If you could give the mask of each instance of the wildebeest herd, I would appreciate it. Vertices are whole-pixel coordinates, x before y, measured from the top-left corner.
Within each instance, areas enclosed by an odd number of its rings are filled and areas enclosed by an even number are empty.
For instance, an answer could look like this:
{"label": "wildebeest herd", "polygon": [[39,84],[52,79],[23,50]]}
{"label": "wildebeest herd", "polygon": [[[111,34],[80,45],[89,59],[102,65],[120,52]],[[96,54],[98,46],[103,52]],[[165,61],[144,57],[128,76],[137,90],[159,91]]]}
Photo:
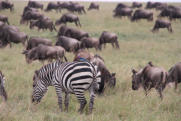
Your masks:
{"label": "wildebeest herd", "polygon": [[[113,73],[106,67],[104,59],[100,55],[89,52],[89,48],[95,48],[97,52],[103,50],[103,45],[105,49],[106,43],[111,43],[112,47],[118,49],[120,48],[119,44],[118,37],[115,33],[107,31],[103,31],[99,38],[91,37],[89,33],[80,29],[81,25],[81,22],[78,16],[73,13],[86,14],[84,6],[76,2],[49,2],[45,10],[42,3],[34,1],[29,1],[26,7],[25,6],[21,16],[20,24],[29,24],[29,28],[32,29],[37,26],[38,30],[43,30],[57,31],[56,26],[61,25],[57,33],[57,40],[54,45],[50,39],[33,36],[29,36],[25,33],[20,31],[17,27],[8,22],[8,17],[4,15],[0,15],[0,47],[2,48],[13,43],[22,43],[25,48],[22,52],[25,56],[25,58],[28,64],[36,60],[43,62],[48,59],[49,64],[45,65],[40,69],[35,71],[33,78],[33,87],[32,102],[40,102],[47,90],[48,86],[54,86],[58,97],[58,102],[60,110],[62,111],[62,92],[65,92],[65,103],[66,111],[68,111],[69,99],[69,94],[71,93],[75,94],[80,104],[79,112],[82,113],[87,102],[83,93],[88,89],[90,93],[89,112],[90,114],[93,108],[95,93],[102,94],[107,87],[114,88],[116,85],[116,73]],[[152,32],[158,31],[161,28],[167,28],[169,32],[173,32],[171,24],[171,21],[176,19],[181,18],[181,8],[176,6],[166,4],[166,3],[153,2],[148,2],[144,10],[142,3],[133,2],[131,7],[120,2],[113,11],[114,17],[120,17],[126,16],[133,22],[141,19],[145,19],[149,21],[154,21],[154,13],[148,9],[155,9],[160,11],[158,18],[155,22]],[[169,82],[175,83],[175,89],[181,78],[181,64],[180,62],[174,65],[168,72],[164,69],[156,66],[150,61],[145,67],[138,71],[132,69],[132,89],[137,90],[141,85],[146,93],[152,88],[155,88],[159,93],[161,99],[163,99],[162,92]],[[39,9],[49,12],[53,10],[60,13],[62,9],[66,9],[69,13],[64,13],[59,19],[54,22],[48,17],[41,13]],[[4,86],[4,76],[0,70],[0,96],[1,94],[6,101],[7,99],[7,95]],[[0,1],[0,10],[7,9],[14,10],[14,4],[8,1]],[[93,9],[100,10],[99,4],[92,2],[87,10],[89,11]],[[71,63],[66,57],[66,52],[73,52],[74,56],[74,60]],[[67,26],[66,22],[74,22],[77,28]],[[170,19],[161,19],[161,17],[167,17]],[[52,62],[53,60],[57,61]]]}

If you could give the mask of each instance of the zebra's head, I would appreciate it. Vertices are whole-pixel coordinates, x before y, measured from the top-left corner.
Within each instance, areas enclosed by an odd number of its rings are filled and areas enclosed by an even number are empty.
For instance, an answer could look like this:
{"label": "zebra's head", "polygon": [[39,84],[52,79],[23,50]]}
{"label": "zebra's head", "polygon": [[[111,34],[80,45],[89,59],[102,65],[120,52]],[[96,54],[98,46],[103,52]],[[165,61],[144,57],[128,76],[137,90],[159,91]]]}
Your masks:
{"label": "zebra's head", "polygon": [[3,97],[6,102],[7,98],[7,94],[4,87],[5,79],[5,78],[1,71],[0,72],[0,95],[3,96]]}
{"label": "zebra's head", "polygon": [[33,88],[32,99],[32,103],[39,103],[46,92],[47,91],[47,87],[42,83],[43,81],[39,75],[39,71],[37,70],[36,69],[33,79]]}

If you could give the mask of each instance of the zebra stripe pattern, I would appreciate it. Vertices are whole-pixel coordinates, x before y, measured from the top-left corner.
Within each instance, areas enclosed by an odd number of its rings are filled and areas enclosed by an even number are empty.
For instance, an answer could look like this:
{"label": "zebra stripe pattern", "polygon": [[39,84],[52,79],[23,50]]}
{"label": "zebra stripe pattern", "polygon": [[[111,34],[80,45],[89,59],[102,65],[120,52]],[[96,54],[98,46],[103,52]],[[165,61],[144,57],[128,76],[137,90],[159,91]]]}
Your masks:
{"label": "zebra stripe pattern", "polygon": [[5,78],[1,71],[0,72],[0,94],[6,102],[7,100],[7,94],[5,90],[4,84],[5,82]]}
{"label": "zebra stripe pattern", "polygon": [[69,99],[69,95],[70,93],[75,94],[80,103],[80,107],[79,112],[80,110],[81,114],[87,102],[85,98],[84,93],[86,90],[89,90],[90,94],[89,112],[91,113],[92,112],[95,95],[95,91],[99,89],[100,93],[102,91],[104,86],[102,85],[105,84],[101,82],[101,74],[97,67],[88,62],[65,62],[67,63],[54,62],[43,67],[38,71],[35,72],[34,79],[34,89],[32,97],[32,101],[35,102],[40,102],[41,99],[47,90],[48,85],[49,86],[53,86],[55,87],[58,98],[58,102],[60,110],[62,111],[62,92],[65,92],[65,107],[66,111],[68,111]]}

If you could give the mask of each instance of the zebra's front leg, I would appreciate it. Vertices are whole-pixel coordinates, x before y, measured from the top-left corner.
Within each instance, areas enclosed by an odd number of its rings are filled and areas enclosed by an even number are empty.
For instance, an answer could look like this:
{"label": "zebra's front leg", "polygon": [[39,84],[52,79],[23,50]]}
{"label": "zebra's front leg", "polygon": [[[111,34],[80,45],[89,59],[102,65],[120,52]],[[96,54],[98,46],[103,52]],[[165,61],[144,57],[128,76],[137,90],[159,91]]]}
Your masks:
{"label": "zebra's front leg", "polygon": [[84,108],[87,103],[87,101],[86,100],[83,92],[78,91],[76,92],[75,90],[75,95],[76,95],[80,103],[80,107],[78,111],[78,112],[82,113]]}
{"label": "zebra's front leg", "polygon": [[65,111],[68,112],[69,100],[69,93],[66,92],[65,95],[65,102],[64,100],[65,107]]}
{"label": "zebra's front leg", "polygon": [[91,87],[89,91],[90,92],[90,96],[89,109],[89,114],[91,114],[93,109],[94,101],[95,95],[95,91],[94,87]]}
{"label": "zebra's front leg", "polygon": [[55,85],[56,93],[58,97],[58,103],[61,113],[63,111],[62,108],[62,89],[59,85]]}

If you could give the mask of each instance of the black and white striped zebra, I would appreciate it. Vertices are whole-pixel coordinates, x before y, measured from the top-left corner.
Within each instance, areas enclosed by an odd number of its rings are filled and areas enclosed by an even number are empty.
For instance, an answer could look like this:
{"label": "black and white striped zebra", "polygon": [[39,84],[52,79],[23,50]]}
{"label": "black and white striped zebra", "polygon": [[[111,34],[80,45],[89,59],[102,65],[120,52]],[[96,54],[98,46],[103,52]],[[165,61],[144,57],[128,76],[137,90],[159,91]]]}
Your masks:
{"label": "black and white striped zebra", "polygon": [[49,86],[53,86],[55,87],[58,98],[58,102],[60,110],[62,111],[62,92],[65,92],[65,110],[68,111],[69,99],[69,94],[71,93],[75,94],[80,103],[80,107],[79,112],[83,113],[82,112],[87,102],[85,98],[84,93],[88,89],[90,93],[89,114],[90,113],[92,112],[95,95],[96,90],[97,91],[99,92],[103,91],[104,86],[104,82],[102,81],[101,80],[101,74],[98,70],[97,66],[95,66],[89,62],[70,62],[62,63],[58,61],[55,62],[47,65],[43,67],[39,70],[35,71],[33,87],[34,88],[32,96],[32,102],[40,102],[41,99],[46,92],[48,87]]}
{"label": "black and white striped zebra", "polygon": [[4,84],[5,82],[5,78],[1,71],[0,72],[0,94],[6,102],[7,98],[7,94],[5,90]]}

